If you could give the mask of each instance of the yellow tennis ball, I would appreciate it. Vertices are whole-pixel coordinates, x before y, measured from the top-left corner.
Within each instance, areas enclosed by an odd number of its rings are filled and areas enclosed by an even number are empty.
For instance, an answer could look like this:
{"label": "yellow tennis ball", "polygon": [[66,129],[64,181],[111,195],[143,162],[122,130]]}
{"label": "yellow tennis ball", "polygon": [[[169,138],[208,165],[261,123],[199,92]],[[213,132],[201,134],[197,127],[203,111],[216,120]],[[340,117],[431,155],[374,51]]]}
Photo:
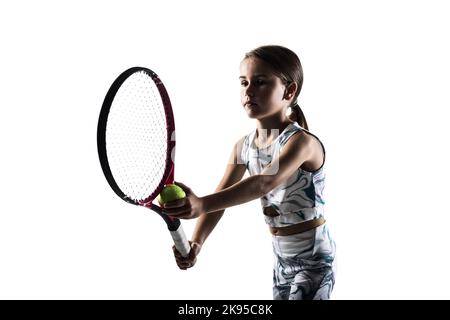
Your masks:
{"label": "yellow tennis ball", "polygon": [[158,196],[158,200],[160,204],[165,204],[165,203],[184,198],[186,195],[183,189],[178,186],[174,184],[168,184],[170,185],[166,185]]}

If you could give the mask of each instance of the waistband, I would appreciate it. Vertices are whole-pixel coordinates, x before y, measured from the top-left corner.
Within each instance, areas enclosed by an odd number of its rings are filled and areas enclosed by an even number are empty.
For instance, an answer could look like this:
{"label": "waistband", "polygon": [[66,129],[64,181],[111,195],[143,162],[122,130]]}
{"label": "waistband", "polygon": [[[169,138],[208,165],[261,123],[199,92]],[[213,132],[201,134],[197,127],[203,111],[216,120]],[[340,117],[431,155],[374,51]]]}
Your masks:
{"label": "waistband", "polygon": [[269,229],[272,234],[272,235],[279,236],[286,236],[300,233],[305,232],[318,227],[325,223],[327,221],[322,217],[318,217],[320,218],[310,220],[296,224],[287,226],[285,227],[275,227],[269,226]]}

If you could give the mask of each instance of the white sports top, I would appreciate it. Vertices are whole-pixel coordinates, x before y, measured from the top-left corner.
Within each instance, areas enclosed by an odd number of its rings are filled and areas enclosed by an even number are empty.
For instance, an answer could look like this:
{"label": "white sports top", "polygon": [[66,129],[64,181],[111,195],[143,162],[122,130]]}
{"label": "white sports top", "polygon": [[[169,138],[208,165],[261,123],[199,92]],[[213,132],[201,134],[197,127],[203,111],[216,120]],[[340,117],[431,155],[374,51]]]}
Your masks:
{"label": "white sports top", "polygon": [[[261,202],[266,223],[271,226],[276,227],[282,227],[322,217],[324,204],[323,193],[325,176],[323,163],[319,169],[313,172],[306,171],[300,168],[290,177],[283,183],[262,197]],[[315,137],[321,144],[325,156],[325,149],[321,141],[314,135],[295,122],[287,126],[280,135],[274,139],[270,145],[259,149],[255,144],[256,130],[244,137],[242,148],[239,161],[245,165],[250,175],[260,174],[266,166],[272,163],[272,159],[277,159],[280,152],[291,136],[301,130]],[[277,165],[272,165],[276,171]]]}

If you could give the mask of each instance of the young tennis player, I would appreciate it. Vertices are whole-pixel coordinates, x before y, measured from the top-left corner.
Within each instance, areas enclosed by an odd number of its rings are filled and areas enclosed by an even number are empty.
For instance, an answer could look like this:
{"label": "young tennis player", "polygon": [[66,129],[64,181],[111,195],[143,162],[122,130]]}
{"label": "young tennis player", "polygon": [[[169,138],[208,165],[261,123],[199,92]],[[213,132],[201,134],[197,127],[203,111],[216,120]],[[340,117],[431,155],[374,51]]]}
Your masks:
{"label": "young tennis player", "polygon": [[[215,227],[227,208],[260,198],[262,206],[262,213],[272,235],[274,258],[273,283],[273,299],[329,299],[334,285],[334,270],[335,244],[331,237],[324,219],[324,198],[323,200],[325,149],[320,140],[310,132],[304,115],[297,102],[303,81],[303,73],[300,61],[296,54],[287,48],[279,46],[263,46],[253,50],[246,54],[240,65],[241,100],[243,108],[249,117],[256,120],[256,129],[238,141],[234,147],[224,175],[215,193],[200,198],[186,185],[175,182],[186,191],[186,198],[167,203],[164,207],[165,212],[183,219],[198,218],[192,238],[190,255],[184,259],[174,247],[177,264],[182,270],[193,266],[205,240]],[[251,177],[242,180],[246,169]]]}

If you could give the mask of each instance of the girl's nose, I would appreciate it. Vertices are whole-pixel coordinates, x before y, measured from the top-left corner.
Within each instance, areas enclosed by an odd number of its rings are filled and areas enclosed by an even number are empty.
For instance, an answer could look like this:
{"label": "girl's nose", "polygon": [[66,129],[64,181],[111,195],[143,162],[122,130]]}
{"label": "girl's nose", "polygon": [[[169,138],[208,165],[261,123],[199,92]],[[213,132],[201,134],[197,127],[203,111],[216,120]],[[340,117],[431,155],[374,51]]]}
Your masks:
{"label": "girl's nose", "polygon": [[247,87],[245,94],[246,92],[246,96],[253,97],[254,95],[254,93],[250,86],[248,86],[248,89]]}

